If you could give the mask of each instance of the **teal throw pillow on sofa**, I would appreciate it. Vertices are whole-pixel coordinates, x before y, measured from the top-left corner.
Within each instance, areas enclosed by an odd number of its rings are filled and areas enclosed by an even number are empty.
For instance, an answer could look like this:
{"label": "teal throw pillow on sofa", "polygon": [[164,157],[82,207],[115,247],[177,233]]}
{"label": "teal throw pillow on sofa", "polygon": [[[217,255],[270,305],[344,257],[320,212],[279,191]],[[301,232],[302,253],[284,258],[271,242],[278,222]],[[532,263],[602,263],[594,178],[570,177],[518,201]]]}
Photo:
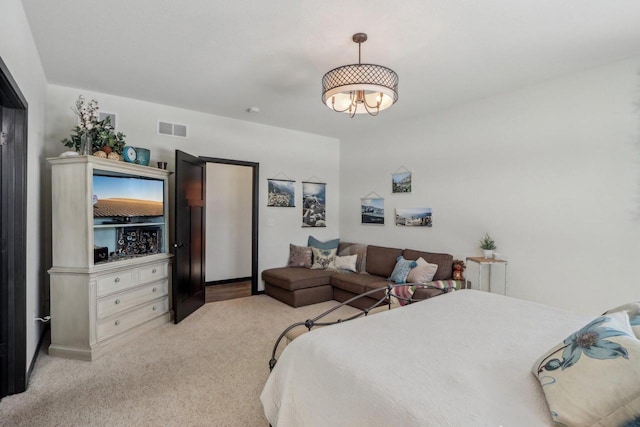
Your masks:
{"label": "teal throw pillow on sofa", "polygon": [[388,279],[398,284],[406,283],[406,279],[411,269],[417,266],[417,262],[412,260],[407,260],[402,256],[397,257],[397,262],[393,271],[391,275]]}
{"label": "teal throw pillow on sofa", "polygon": [[319,241],[319,240],[312,236],[309,236],[308,240],[308,244],[307,246],[319,249],[324,249],[329,250],[338,248],[341,239],[335,239],[324,242]]}

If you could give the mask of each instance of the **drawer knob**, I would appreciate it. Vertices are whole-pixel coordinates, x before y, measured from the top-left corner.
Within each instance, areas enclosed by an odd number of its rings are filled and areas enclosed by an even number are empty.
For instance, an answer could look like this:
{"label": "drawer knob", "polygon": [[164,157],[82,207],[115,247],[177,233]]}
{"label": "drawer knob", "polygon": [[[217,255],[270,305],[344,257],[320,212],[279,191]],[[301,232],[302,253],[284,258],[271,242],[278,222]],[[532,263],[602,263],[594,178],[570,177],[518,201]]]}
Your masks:
{"label": "drawer knob", "polygon": [[115,278],[115,283],[119,283],[120,282],[120,278]]}
{"label": "drawer knob", "polygon": [[116,326],[120,324],[120,320],[116,320],[115,323]]}
{"label": "drawer knob", "polygon": [[153,270],[152,268],[152,274],[155,274],[157,270],[156,269],[155,267]]}
{"label": "drawer knob", "polygon": [[116,305],[120,304],[120,299],[116,299],[115,302]]}
{"label": "drawer knob", "polygon": [[152,292],[156,292],[157,290],[157,288],[155,287],[153,287]]}
{"label": "drawer knob", "polygon": [[157,310],[157,307],[155,306],[154,305],[152,309],[154,310],[152,311],[155,311]]}

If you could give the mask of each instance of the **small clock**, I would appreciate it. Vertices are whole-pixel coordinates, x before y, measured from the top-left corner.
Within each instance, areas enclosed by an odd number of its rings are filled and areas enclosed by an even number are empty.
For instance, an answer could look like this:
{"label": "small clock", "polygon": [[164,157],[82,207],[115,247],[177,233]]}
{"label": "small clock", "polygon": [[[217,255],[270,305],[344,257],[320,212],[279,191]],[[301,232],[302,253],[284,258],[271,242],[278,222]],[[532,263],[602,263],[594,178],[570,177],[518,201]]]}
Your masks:
{"label": "small clock", "polygon": [[124,161],[132,163],[135,163],[137,159],[137,155],[136,148],[131,146],[125,146],[123,150],[123,157]]}

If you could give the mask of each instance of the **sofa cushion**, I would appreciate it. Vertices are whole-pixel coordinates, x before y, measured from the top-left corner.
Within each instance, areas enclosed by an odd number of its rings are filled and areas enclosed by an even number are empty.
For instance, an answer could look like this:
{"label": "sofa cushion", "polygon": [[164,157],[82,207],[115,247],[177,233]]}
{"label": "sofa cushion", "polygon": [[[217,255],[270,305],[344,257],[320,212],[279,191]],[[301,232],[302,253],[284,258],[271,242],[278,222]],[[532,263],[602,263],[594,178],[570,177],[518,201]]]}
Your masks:
{"label": "sofa cushion", "polygon": [[315,270],[296,268],[283,267],[264,270],[262,273],[262,279],[271,284],[287,290],[295,290],[330,284],[332,271],[323,270]]}
{"label": "sofa cushion", "polygon": [[[377,283],[384,282],[384,278],[366,274],[336,274],[331,277],[331,282],[332,286],[357,294],[361,294],[367,290],[366,286],[372,283]],[[385,284],[380,285],[385,287]],[[371,288],[375,290],[375,287]]]}
{"label": "sofa cushion", "polygon": [[332,269],[340,272],[344,272],[348,271],[352,272],[356,272],[357,255],[353,255],[341,256],[335,256],[329,265],[327,269]]}
{"label": "sofa cushion", "polygon": [[432,280],[438,280],[451,279],[453,275],[453,256],[449,254],[423,252],[410,249],[405,249],[403,253],[404,258],[411,260],[416,260],[421,257],[429,263],[437,264],[438,268]]}
{"label": "sofa cushion", "polygon": [[426,283],[431,281],[437,271],[438,265],[436,264],[429,263],[421,257],[416,260],[417,266],[412,268],[407,277],[406,282],[409,283]]}
{"label": "sofa cushion", "polygon": [[310,269],[327,269],[333,261],[336,255],[337,249],[319,249],[315,247],[312,247],[313,259],[313,263]]}
{"label": "sofa cushion", "polygon": [[320,249],[329,249],[327,250],[334,249],[338,250],[337,249],[339,245],[340,241],[340,239],[335,239],[324,242],[321,241],[312,236],[308,236],[308,246],[310,247],[314,247]]}
{"label": "sofa cushion", "polygon": [[367,245],[363,244],[357,244],[351,243],[341,242],[338,249],[338,255],[340,256],[357,255],[356,272],[360,273],[362,272],[366,272],[366,259]]}
{"label": "sofa cushion", "polygon": [[[368,245],[366,259],[366,271],[367,273],[385,278],[389,277],[392,273],[395,267],[397,258],[403,254],[403,250],[401,249],[376,246],[372,245]],[[418,258],[410,258],[414,260]]]}
{"label": "sofa cushion", "polygon": [[397,284],[401,284],[406,283],[406,279],[411,269],[417,267],[417,262],[412,260],[406,260],[404,257],[400,256],[397,259],[396,264],[393,271],[388,280],[395,282]]}
{"label": "sofa cushion", "polygon": [[290,267],[311,268],[312,262],[312,251],[310,247],[297,246],[290,243],[290,251],[289,258],[287,266]]}

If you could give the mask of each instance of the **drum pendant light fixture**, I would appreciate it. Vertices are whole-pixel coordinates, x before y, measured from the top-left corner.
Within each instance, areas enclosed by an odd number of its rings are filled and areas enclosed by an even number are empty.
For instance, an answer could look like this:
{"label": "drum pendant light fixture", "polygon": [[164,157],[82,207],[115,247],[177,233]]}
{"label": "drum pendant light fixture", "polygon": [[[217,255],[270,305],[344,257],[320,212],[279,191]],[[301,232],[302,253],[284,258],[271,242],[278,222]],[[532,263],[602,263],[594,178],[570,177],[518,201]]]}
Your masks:
{"label": "drum pendant light fixture", "polygon": [[323,76],[322,83],[323,90],[322,97],[322,102],[335,111],[349,114],[352,118],[357,114],[367,113],[375,117],[381,111],[393,105],[398,100],[398,76],[392,69],[379,65],[361,63],[361,44],[367,40],[367,35],[363,33],[355,33],[351,39],[358,44],[359,57],[358,64],[345,65],[334,69],[328,72]]}

